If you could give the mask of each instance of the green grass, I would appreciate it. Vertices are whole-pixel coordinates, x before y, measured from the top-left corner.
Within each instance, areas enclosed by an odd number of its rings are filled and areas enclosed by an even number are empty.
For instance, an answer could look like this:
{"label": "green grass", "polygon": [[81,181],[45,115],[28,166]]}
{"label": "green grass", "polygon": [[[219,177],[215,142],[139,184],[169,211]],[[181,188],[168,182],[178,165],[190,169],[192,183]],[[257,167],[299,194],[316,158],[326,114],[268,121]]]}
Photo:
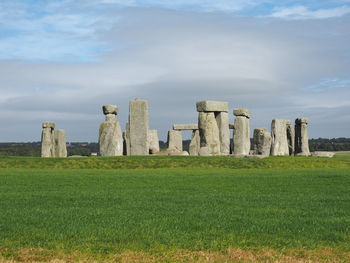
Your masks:
{"label": "green grass", "polygon": [[[213,158],[159,157],[107,158],[57,159],[23,158],[0,158],[0,166],[27,167],[23,168],[0,168],[0,257],[12,258],[23,248],[41,248],[48,251],[62,251],[69,254],[74,251],[95,257],[128,251],[175,251],[179,250],[198,251],[224,251],[228,248],[270,248],[276,250],[304,248],[309,250],[327,248],[350,252],[350,177],[349,156],[343,155],[337,159],[297,157],[293,158],[277,157],[260,160],[217,157]],[[136,168],[152,165],[162,167],[168,164],[179,168],[139,169],[110,169],[118,165]],[[95,168],[107,165],[109,169],[63,169],[71,160],[78,166],[91,168],[96,161]],[[37,169],[38,164],[49,168]],[[209,167],[231,167],[236,169]]]}
{"label": "green grass", "polygon": [[350,169],[306,170],[296,170],[282,171],[276,170],[178,169],[102,171],[80,170],[45,170],[1,169],[0,174],[0,198],[1,202],[0,229],[0,247],[34,247],[74,249],[90,249],[97,252],[129,249],[134,250],[146,250],[162,247],[196,250],[203,249],[223,249],[229,247],[264,246],[273,248],[292,247],[305,247],[312,248],[320,246],[340,247],[350,249]]}
{"label": "green grass", "polygon": [[229,168],[240,169],[244,168],[275,169],[289,169],[312,168],[341,168],[350,167],[350,155],[341,155],[334,158],[320,158],[296,156],[298,157],[279,156],[262,159],[242,158],[237,158],[222,156],[209,157],[189,156],[130,156],[108,157],[71,158],[49,158],[27,157],[0,157],[0,168],[38,168],[42,169],[46,168],[63,169],[123,169],[166,168]]}

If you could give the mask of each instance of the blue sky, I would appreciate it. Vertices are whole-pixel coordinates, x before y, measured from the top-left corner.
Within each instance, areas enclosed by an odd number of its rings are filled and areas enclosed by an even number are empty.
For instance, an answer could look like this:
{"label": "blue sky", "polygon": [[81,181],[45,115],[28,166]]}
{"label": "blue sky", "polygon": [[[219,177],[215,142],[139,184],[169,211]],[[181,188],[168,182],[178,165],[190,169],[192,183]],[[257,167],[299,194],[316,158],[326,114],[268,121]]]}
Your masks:
{"label": "blue sky", "polygon": [[[269,127],[273,118],[294,119],[298,117],[310,117],[310,137],[350,137],[350,0],[318,1],[270,1],[184,0],[180,1],[84,0],[37,1],[33,0],[1,0],[0,5],[0,90],[2,94],[0,101],[1,141],[40,141],[41,122],[48,120],[56,122],[57,126],[66,130],[69,141],[97,141],[98,124],[103,120],[101,106],[108,103],[119,105],[119,119],[123,127],[127,119],[128,101],[136,97],[149,100],[151,129],[159,129],[161,139],[165,139],[167,130],[175,123],[189,123],[198,121],[194,106],[196,101],[205,99],[229,101],[231,109],[241,106],[252,110],[252,127]],[[27,128],[23,133],[22,124]]]}

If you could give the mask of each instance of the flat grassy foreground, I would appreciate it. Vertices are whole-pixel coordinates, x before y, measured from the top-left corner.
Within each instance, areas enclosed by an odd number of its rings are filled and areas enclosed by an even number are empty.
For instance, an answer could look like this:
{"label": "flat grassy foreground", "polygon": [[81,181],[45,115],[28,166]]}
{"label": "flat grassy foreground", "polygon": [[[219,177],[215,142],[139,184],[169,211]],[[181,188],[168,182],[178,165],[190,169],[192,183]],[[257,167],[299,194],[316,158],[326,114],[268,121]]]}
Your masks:
{"label": "flat grassy foreground", "polygon": [[[338,158],[269,158],[261,160],[226,158],[222,157],[206,158],[194,157],[192,165],[188,157],[147,157],[125,159],[121,158],[87,158],[73,159],[75,166],[80,161],[82,166],[91,166],[94,159],[97,164],[113,162],[107,169],[74,169],[65,169],[70,159],[0,158],[0,167],[20,167],[21,168],[0,168],[0,262],[35,261],[49,262],[81,261],[154,262],[167,261],[172,262],[195,261],[236,262],[277,261],[282,262],[319,261],[343,262],[350,261],[350,173],[349,156],[345,154]],[[139,168],[157,160],[162,164],[169,163],[178,168],[141,169]],[[110,169],[118,160],[128,162],[127,167],[139,169]],[[243,169],[216,168],[222,166],[237,167],[244,166],[253,168]],[[46,169],[28,168],[36,167],[39,162]]]}

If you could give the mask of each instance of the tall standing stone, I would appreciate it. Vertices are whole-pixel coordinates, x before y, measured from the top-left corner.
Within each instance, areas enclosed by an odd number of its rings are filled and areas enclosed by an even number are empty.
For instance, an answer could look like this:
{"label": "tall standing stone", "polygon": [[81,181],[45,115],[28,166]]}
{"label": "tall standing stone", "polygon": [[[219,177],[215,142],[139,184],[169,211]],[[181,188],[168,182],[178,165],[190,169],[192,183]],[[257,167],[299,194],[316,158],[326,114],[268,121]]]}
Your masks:
{"label": "tall standing stone", "polygon": [[65,130],[61,129],[57,129],[55,133],[55,145],[56,157],[67,157],[66,137],[66,133]]}
{"label": "tall standing stone", "polygon": [[196,103],[196,107],[198,112],[199,112],[198,123],[200,142],[200,146],[199,155],[214,155],[229,154],[230,150],[230,137],[229,132],[228,109],[228,102],[212,101],[201,101]]}
{"label": "tall standing stone", "polygon": [[286,124],[287,139],[289,152],[289,155],[294,155],[295,147],[295,132],[293,126],[291,125],[291,121],[288,120]]}
{"label": "tall standing stone", "polygon": [[236,108],[238,109],[234,109],[233,113],[236,117],[234,122],[233,139],[234,150],[233,154],[238,156],[245,155],[249,155],[250,149],[250,123],[249,125],[250,112],[248,109],[242,108]]}
{"label": "tall standing stone", "polygon": [[268,131],[267,128],[258,128],[254,129],[253,143],[254,145],[254,155],[259,155],[268,156],[270,155],[271,143],[271,135]]}
{"label": "tall standing stone", "polygon": [[149,125],[148,108],[148,103],[144,100],[137,99],[133,101],[130,101],[129,108],[129,123],[130,155],[149,155],[148,136]]}
{"label": "tall standing stone", "polygon": [[230,153],[230,136],[229,123],[229,119],[228,112],[219,112],[215,114],[217,124],[219,129],[220,149],[221,154],[225,155],[229,155]]}
{"label": "tall standing stone", "polygon": [[101,156],[119,156],[123,154],[123,144],[122,131],[119,123],[116,118],[116,116],[118,113],[118,107],[114,105],[103,105],[103,112],[106,116],[105,122],[101,123],[99,131],[99,150]]}
{"label": "tall standing stone", "polygon": [[55,157],[55,123],[51,122],[43,122],[42,126],[43,130],[42,129],[41,144],[41,157]]}
{"label": "tall standing stone", "polygon": [[130,128],[129,123],[126,123],[126,127],[124,132],[123,133],[123,154],[129,156],[130,154]]}
{"label": "tall standing stone", "polygon": [[214,112],[199,112],[199,116],[198,123],[200,139],[200,149],[199,154],[202,155],[220,155],[220,146],[221,146],[219,134],[219,130],[215,117]]}
{"label": "tall standing stone", "polygon": [[309,156],[310,154],[308,140],[308,128],[307,130],[308,119],[304,118],[297,118],[295,121],[295,153],[296,155],[300,155]]}
{"label": "tall standing stone", "polygon": [[156,130],[149,130],[148,134],[149,148],[149,153],[152,154],[158,153],[160,150],[159,144],[158,131]]}
{"label": "tall standing stone", "polygon": [[289,121],[287,120],[277,119],[273,119],[271,125],[271,138],[272,136],[271,154],[272,156],[283,155],[288,156],[289,154],[289,149],[287,135],[287,125]]}
{"label": "tall standing stone", "polygon": [[182,152],[183,150],[182,133],[180,130],[169,130],[168,133],[168,138],[167,143],[168,147],[168,151],[178,152]]}
{"label": "tall standing stone", "polygon": [[191,155],[195,156],[199,155],[200,145],[200,141],[199,130],[197,129],[192,131],[192,138],[189,147],[189,155]]}

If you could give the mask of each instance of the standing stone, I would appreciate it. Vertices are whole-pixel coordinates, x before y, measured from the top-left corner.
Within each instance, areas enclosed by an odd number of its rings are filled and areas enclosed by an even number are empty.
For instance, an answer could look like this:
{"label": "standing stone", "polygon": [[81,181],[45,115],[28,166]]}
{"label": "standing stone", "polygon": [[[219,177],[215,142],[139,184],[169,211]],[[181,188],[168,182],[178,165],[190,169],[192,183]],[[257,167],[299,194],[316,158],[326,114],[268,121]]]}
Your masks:
{"label": "standing stone", "polygon": [[152,154],[158,153],[160,149],[159,145],[159,141],[158,134],[157,130],[149,130],[148,134],[149,140],[149,153]]}
{"label": "standing stone", "polygon": [[291,121],[288,120],[286,125],[287,125],[286,129],[287,133],[287,139],[289,151],[289,155],[291,156],[294,155],[295,147],[295,132],[293,126],[291,125]]}
{"label": "standing stone", "polygon": [[308,128],[307,130],[308,119],[304,118],[297,118],[295,121],[295,153],[296,155],[300,155],[309,156],[310,154],[308,140]]}
{"label": "standing stone", "polygon": [[192,138],[189,147],[189,155],[191,155],[195,156],[199,155],[200,145],[200,141],[199,130],[193,130],[192,133]]}
{"label": "standing stone", "polygon": [[42,129],[41,144],[41,157],[55,157],[55,123],[51,122],[43,122],[42,126],[43,130]]}
{"label": "standing stone", "polygon": [[168,146],[168,151],[178,152],[182,152],[183,151],[182,138],[182,132],[179,130],[169,130],[168,133],[168,138],[167,142]]}
{"label": "standing stone", "polygon": [[289,149],[287,135],[287,125],[289,121],[280,119],[274,119],[272,120],[271,129],[272,144],[271,147],[271,155],[274,156],[280,155],[284,155],[288,156],[289,154]]}
{"label": "standing stone", "polygon": [[230,136],[229,123],[229,119],[228,112],[219,112],[215,114],[217,124],[219,129],[220,149],[221,154],[225,155],[229,155],[230,153]]}
{"label": "standing stone", "polygon": [[118,107],[114,105],[103,105],[103,111],[106,116],[106,122],[101,123],[99,131],[99,150],[101,156],[119,156],[123,154],[123,144],[122,131],[119,123],[116,118],[116,116],[118,113]]}
{"label": "standing stone", "polygon": [[220,144],[219,130],[215,117],[214,112],[199,112],[199,117],[198,121],[199,125],[200,147],[201,148],[206,148],[204,149],[199,151],[200,155],[220,155],[220,148],[221,142]]}
{"label": "standing stone", "polygon": [[124,132],[123,133],[123,154],[129,156],[130,154],[130,130],[129,123],[126,123],[126,128]]}
{"label": "standing stone", "polygon": [[148,112],[148,105],[147,101],[137,99],[133,101],[130,101],[129,110],[129,127],[130,151],[130,155],[149,155],[148,136],[149,123]]}
{"label": "standing stone", "polygon": [[228,113],[228,102],[212,101],[201,101],[196,103],[197,110],[199,113],[198,121],[198,125],[200,140],[200,146],[199,155],[214,155],[229,154],[230,148],[229,130]]}
{"label": "standing stone", "polygon": [[254,155],[259,155],[268,156],[270,155],[271,141],[271,135],[268,131],[267,128],[257,128],[255,129],[254,130],[254,135],[253,139],[254,149]]}
{"label": "standing stone", "polygon": [[[233,138],[230,138],[230,154],[233,154],[233,147],[234,149],[233,144]],[[230,123],[229,125],[229,129],[235,130],[234,129],[234,123]]]}
{"label": "standing stone", "polygon": [[66,137],[66,133],[65,130],[61,129],[57,129],[55,135],[55,143],[56,157],[67,157]]}
{"label": "standing stone", "polygon": [[249,125],[250,112],[248,109],[242,108],[236,108],[238,109],[234,109],[233,113],[236,117],[234,123],[233,137],[234,151],[234,155],[241,156],[249,155],[250,149],[250,123]]}

